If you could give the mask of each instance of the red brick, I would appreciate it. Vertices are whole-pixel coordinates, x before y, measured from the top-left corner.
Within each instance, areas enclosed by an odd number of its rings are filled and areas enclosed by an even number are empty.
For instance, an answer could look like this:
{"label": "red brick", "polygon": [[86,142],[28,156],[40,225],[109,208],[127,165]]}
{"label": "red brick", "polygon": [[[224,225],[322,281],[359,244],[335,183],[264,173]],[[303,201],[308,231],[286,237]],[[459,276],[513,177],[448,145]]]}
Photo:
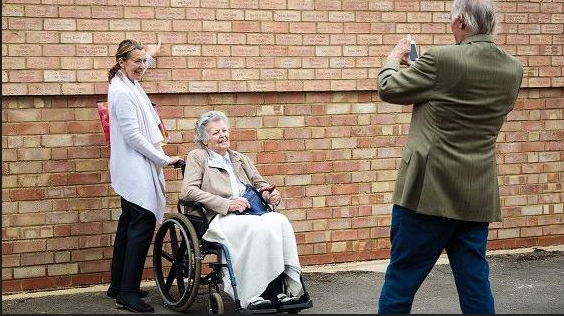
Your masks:
{"label": "red brick", "polygon": [[9,29],[24,30],[41,30],[42,28],[42,22],[40,18],[22,17],[11,17],[7,19],[6,19]]}
{"label": "red brick", "polygon": [[9,78],[10,78],[10,82],[42,82],[43,80],[43,73],[42,71],[34,70],[14,70],[8,72]]}
{"label": "red brick", "polygon": [[105,278],[103,273],[91,273],[87,274],[84,274],[76,276],[72,276],[71,283],[74,286],[82,286],[87,285],[98,284],[109,281]]}
{"label": "red brick", "polygon": [[45,191],[42,189],[15,189],[10,192],[10,198],[15,201],[34,200],[39,200],[45,197]]}
{"label": "red brick", "polygon": [[109,247],[111,244],[111,236],[107,235],[102,235],[104,236],[81,236],[79,240],[79,244],[80,248],[104,247]]}
{"label": "red brick", "polygon": [[52,277],[42,277],[40,278],[24,279],[21,281],[21,285],[23,290],[40,290],[45,289],[54,288],[56,284],[56,279]]}
{"label": "red brick", "polygon": [[46,245],[47,250],[61,250],[74,249],[78,249],[78,237],[69,237],[67,238],[62,238],[48,239]]}
{"label": "red brick", "polygon": [[[11,250],[11,252],[15,253],[19,253],[38,252],[45,251],[46,247],[46,243],[45,240],[30,240],[24,241],[26,240],[22,241],[16,241],[12,243],[8,244],[5,245],[9,247],[7,249],[7,250]],[[4,242],[3,244],[3,255],[4,253]],[[9,245],[13,246],[14,247],[10,247]]]}
{"label": "red brick", "polygon": [[91,9],[90,7],[82,6],[61,6],[59,7],[58,8],[59,16],[65,18],[90,18],[91,16]]}
{"label": "red brick", "polygon": [[2,294],[6,293],[6,294],[14,292],[18,292],[22,291],[22,280],[2,280]]}
{"label": "red brick", "polygon": [[83,262],[79,263],[79,268],[82,273],[86,273],[99,272],[108,271],[110,267],[110,261],[104,260],[106,261],[95,260],[97,261],[91,261]]}

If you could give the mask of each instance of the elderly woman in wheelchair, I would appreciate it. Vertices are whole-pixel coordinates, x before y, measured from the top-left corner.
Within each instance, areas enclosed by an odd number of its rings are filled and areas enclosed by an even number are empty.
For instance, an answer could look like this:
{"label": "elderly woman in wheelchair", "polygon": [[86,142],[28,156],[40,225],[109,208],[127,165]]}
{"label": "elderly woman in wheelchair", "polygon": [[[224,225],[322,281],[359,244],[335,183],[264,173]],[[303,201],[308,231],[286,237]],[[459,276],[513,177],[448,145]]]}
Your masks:
{"label": "elderly woman in wheelchair", "polygon": [[195,139],[201,148],[192,150],[187,157],[180,198],[185,201],[200,203],[206,211],[208,226],[201,238],[207,243],[217,244],[224,249],[222,259],[224,271],[223,276],[224,291],[245,311],[288,311],[295,312],[313,306],[303,282],[294,232],[290,222],[283,214],[273,211],[280,202],[281,198],[280,192],[262,178],[250,158],[243,154],[230,149],[228,119],[224,113],[219,111],[210,111],[203,114],[196,123]]}

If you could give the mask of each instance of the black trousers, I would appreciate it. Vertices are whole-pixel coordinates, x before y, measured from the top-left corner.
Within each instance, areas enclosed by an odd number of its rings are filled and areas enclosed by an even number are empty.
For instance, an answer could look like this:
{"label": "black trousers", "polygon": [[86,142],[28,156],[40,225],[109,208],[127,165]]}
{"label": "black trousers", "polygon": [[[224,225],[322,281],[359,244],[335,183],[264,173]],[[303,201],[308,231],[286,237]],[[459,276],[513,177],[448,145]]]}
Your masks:
{"label": "black trousers", "polygon": [[118,225],[115,238],[111,268],[111,282],[110,287],[120,292],[136,293],[140,286],[141,281],[148,250],[150,246],[155,228],[156,223],[156,219],[153,213],[133,203],[121,198],[122,213],[118,221]]}

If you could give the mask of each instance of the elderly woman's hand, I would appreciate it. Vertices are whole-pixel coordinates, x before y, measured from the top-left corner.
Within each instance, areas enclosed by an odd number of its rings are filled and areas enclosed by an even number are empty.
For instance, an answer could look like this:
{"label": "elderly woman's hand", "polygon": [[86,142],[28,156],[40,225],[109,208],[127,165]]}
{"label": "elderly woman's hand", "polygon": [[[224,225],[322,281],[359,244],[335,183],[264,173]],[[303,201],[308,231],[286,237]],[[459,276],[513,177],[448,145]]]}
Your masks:
{"label": "elderly woman's hand", "polygon": [[233,212],[242,213],[245,209],[250,208],[250,204],[247,199],[242,197],[235,198],[237,199],[232,200],[228,209],[228,213]]}
{"label": "elderly woman's hand", "polygon": [[273,205],[277,205],[280,203],[281,197],[281,196],[280,192],[276,189],[275,189],[270,193],[268,198],[270,203]]}

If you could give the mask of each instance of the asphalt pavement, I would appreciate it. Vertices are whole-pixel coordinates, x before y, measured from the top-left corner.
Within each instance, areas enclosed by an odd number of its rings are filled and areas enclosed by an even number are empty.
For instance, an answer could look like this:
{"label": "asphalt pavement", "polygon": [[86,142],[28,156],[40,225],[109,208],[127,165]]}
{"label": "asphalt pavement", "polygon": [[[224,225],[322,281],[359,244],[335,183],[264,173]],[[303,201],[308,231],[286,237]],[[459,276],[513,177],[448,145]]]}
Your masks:
{"label": "asphalt pavement", "polygon": [[[525,314],[561,314],[564,310],[564,246],[557,246],[522,250],[515,252],[489,254],[490,268],[490,280],[494,294],[497,313]],[[370,262],[310,267],[304,267],[304,279],[314,304],[312,308],[300,312],[304,314],[376,314],[378,297],[383,283],[384,271],[387,261]],[[2,296],[2,314],[131,314],[127,311],[115,308],[114,301],[104,295],[107,284],[85,288],[31,293],[21,293]],[[458,297],[448,262],[443,259],[432,270],[415,297],[412,313],[451,314],[461,314],[458,302]],[[157,314],[181,314],[164,308],[153,281],[147,281],[141,286],[150,293],[145,301],[153,305]],[[202,286],[194,304],[183,314],[208,314],[207,290]],[[228,296],[223,294],[226,313],[234,313],[235,309],[234,304]]]}

